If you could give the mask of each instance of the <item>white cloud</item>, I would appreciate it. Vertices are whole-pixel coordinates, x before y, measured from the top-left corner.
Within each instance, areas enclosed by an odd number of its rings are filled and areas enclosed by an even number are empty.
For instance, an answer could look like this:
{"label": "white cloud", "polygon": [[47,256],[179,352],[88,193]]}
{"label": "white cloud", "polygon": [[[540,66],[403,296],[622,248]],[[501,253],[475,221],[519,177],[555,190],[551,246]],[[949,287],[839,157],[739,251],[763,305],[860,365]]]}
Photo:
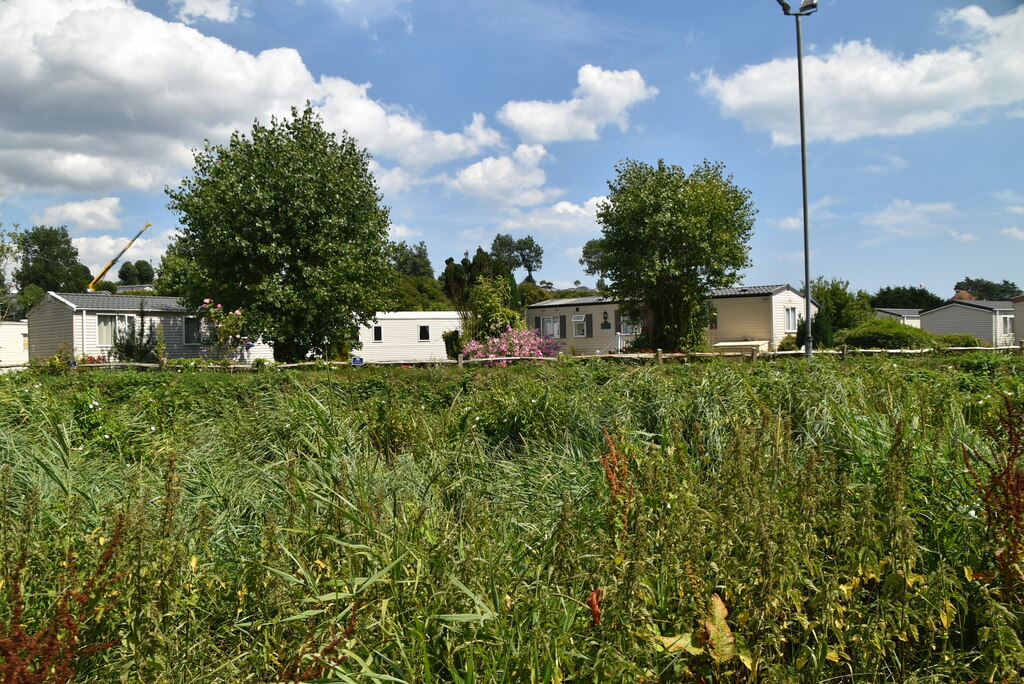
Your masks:
{"label": "white cloud", "polygon": [[561,194],[562,190],[542,187],[546,182],[546,175],[540,164],[547,155],[543,145],[518,145],[512,156],[489,157],[458,171],[455,178],[449,181],[451,187],[489,203],[506,206],[531,206],[547,201]]}
{"label": "white cloud", "polygon": [[481,226],[476,228],[462,230],[457,234],[462,245],[474,247],[479,245],[486,232]]}
{"label": "white cloud", "polygon": [[961,233],[953,229],[947,229],[947,233],[956,240],[963,242],[972,242],[978,240],[978,236],[972,233]]}
{"label": "white cloud", "polygon": [[880,211],[864,216],[861,220],[862,224],[882,229],[882,233],[861,243],[862,247],[882,243],[898,237],[907,238],[926,238],[946,234],[960,241],[974,241],[977,237],[970,233],[961,233],[946,225],[957,218],[958,213],[954,204],[949,202],[917,203],[896,198]]}
{"label": "white cloud", "polygon": [[595,218],[598,204],[606,198],[594,196],[581,206],[567,201],[561,201],[549,207],[538,208],[527,212],[516,211],[499,225],[498,232],[521,232],[556,237],[593,234],[598,232],[599,228]]}
{"label": "white cloud", "polygon": [[[818,223],[827,223],[838,217],[833,212],[829,211],[828,207],[838,204],[840,200],[830,195],[827,195],[809,204],[808,209],[809,223],[813,224]],[[788,230],[793,230],[802,229],[803,225],[802,210],[799,215],[784,218],[779,221],[779,227]]]}
{"label": "white cloud", "polygon": [[120,199],[116,197],[108,197],[100,199],[75,202],[69,202],[45,209],[42,215],[33,215],[32,219],[35,224],[56,225],[66,224],[74,231],[105,230],[111,230],[115,231],[121,229],[121,222],[117,215],[121,210]]}
{"label": "white cloud", "polygon": [[1020,240],[1024,241],[1024,230],[1014,227],[1010,227],[1000,231],[1001,234]]}
{"label": "white cloud", "polygon": [[410,5],[412,0],[328,0],[328,4],[332,6],[341,16],[351,23],[367,30],[374,24],[390,18],[396,18],[403,22],[407,33],[413,33],[413,24],[411,16],[404,10],[405,6]]}
{"label": "white cloud", "polygon": [[1013,205],[1006,207],[1006,210],[1011,213],[1018,214],[1024,214],[1024,206],[1016,206]]}
{"label": "white cloud", "polygon": [[897,155],[876,153],[872,155],[880,160],[880,163],[872,164],[862,167],[862,171],[869,173],[881,175],[901,170],[906,169],[909,165],[906,159]]}
{"label": "white cloud", "polygon": [[597,140],[600,127],[615,123],[624,132],[629,126],[629,109],[632,105],[655,96],[659,90],[646,85],[641,74],[637,70],[612,71],[588,64],[578,69],[578,85],[572,99],[559,102],[531,101],[509,101],[498,113],[498,119],[518,132],[523,141],[542,143],[580,139]]}
{"label": "white cloud", "polygon": [[[846,141],[873,135],[897,136],[947,126],[982,108],[1012,105],[1024,101],[1024,64],[1019,47],[1024,43],[1024,6],[994,18],[976,5],[959,10],[942,14],[942,21],[965,29],[963,42],[944,51],[932,51],[907,58],[877,49],[868,41],[854,41],[837,45],[825,56],[804,56],[808,140]],[[750,130],[770,130],[774,144],[789,145],[799,142],[795,59],[789,58],[749,66],[724,79],[710,70],[702,76],[701,92],[718,100],[723,115],[741,119]]]}
{"label": "white cloud", "polygon": [[406,240],[413,237],[423,236],[423,231],[418,229],[411,228],[402,224],[391,224],[389,227],[389,239],[392,241],[397,241]]}
{"label": "white cloud", "polygon": [[230,23],[235,21],[239,14],[239,10],[233,0],[172,0],[171,7],[179,7],[178,18],[187,23],[191,23],[197,19],[202,18],[220,22]]}
{"label": "white cloud", "polygon": [[576,247],[566,248],[563,252],[566,256],[573,260],[578,261],[582,257],[583,249],[582,245]]}
{"label": "white cloud", "polygon": [[136,8],[130,0],[9,0],[0,3],[0,143],[0,185],[6,192],[75,190],[102,193],[118,189],[153,190],[176,182],[193,163],[191,151],[206,139],[224,143],[232,131],[250,129],[254,117],[264,123],[309,100],[318,106],[328,129],[348,131],[372,153],[408,166],[413,174],[433,164],[476,155],[501,141],[499,133],[487,127],[483,115],[475,114],[461,132],[434,131],[410,113],[370,98],[368,84],[359,85],[339,77],[312,77],[296,49],[277,48],[250,55],[181,23],[169,22]]}
{"label": "white cloud", "polygon": [[[107,235],[72,238],[72,243],[79,251],[79,261],[88,266],[94,275],[98,275],[101,269],[124,248],[129,238]],[[151,262],[155,268],[159,266],[160,259],[166,250],[168,243],[177,236],[176,230],[168,230],[155,235],[139,237],[122,257],[118,265],[114,266],[105,278],[109,280],[115,275],[120,262],[144,260]]]}

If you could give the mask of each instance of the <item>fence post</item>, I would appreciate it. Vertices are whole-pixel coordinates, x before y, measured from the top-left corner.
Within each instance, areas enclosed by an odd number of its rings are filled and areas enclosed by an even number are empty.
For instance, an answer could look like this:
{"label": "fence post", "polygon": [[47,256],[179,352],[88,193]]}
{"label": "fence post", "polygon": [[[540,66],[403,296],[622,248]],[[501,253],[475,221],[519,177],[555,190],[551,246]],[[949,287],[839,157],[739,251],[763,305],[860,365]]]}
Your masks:
{"label": "fence post", "polygon": [[750,349],[750,353],[748,361],[749,363],[753,363],[756,361],[757,355],[757,350],[755,346]]}
{"label": "fence post", "polygon": [[459,353],[457,359],[457,364],[459,368],[463,368],[463,359],[464,357],[462,353]]}
{"label": "fence post", "polygon": [[841,349],[842,353],[842,357],[841,357],[844,361],[847,358],[848,346],[844,344]]}
{"label": "fence post", "polygon": [[1024,354],[1024,339],[1022,339],[1019,343],[1019,349],[1022,354]]}
{"label": "fence post", "polygon": [[663,363],[663,352],[660,348],[656,350],[656,361],[658,365],[662,365]]}

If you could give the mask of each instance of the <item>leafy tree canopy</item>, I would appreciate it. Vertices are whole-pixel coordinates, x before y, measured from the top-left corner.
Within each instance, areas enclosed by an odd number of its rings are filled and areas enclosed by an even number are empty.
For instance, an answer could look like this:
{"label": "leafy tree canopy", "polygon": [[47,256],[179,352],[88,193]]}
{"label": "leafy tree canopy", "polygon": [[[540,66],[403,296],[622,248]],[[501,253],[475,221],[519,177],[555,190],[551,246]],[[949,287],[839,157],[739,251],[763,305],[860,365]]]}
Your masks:
{"label": "leafy tree canopy", "polygon": [[154,280],[155,274],[153,266],[146,260],[137,260],[134,264],[137,276],[137,284],[152,284]]}
{"label": "leafy tree canopy", "polygon": [[452,310],[452,304],[445,295],[439,282],[432,277],[408,275],[399,275],[397,279],[394,294],[393,311],[443,311]]}
{"label": "leafy tree canopy", "polygon": [[135,264],[129,261],[125,261],[120,267],[118,271],[118,278],[121,284],[126,285],[133,285],[138,284],[138,272]]}
{"label": "leafy tree canopy", "polygon": [[705,330],[710,319],[709,297],[712,289],[732,286],[740,280],[740,271],[749,265],[748,246],[756,213],[747,190],[735,185],[722,164],[703,161],[688,176],[682,168],[659,161],[657,166],[627,159],[616,166],[617,177],[609,183],[608,198],[599,205],[597,217],[604,237],[586,243],[581,261],[588,273],[609,278],[611,294],[621,301],[624,313],[635,320],[645,320],[645,331],[654,347],[692,349],[705,345]]}
{"label": "leafy tree canopy", "polygon": [[249,136],[235,131],[226,147],[207,142],[203,150],[196,151],[193,172],[175,189],[168,188],[169,208],[181,217],[182,229],[174,257],[186,260],[172,270],[187,303],[197,306],[208,297],[245,311],[250,332],[274,344],[275,356],[282,361],[304,358],[309,354],[325,355],[357,337],[358,329],[388,305],[390,282],[380,274],[393,272],[388,262],[387,237],[389,217],[369,168],[369,156],[351,137],[327,132],[309,104],[302,112],[293,108],[290,119],[272,119],[268,127],[255,122]]}
{"label": "leafy tree canopy", "polygon": [[940,304],[945,300],[923,287],[917,286],[887,286],[879,289],[870,299],[871,305],[876,308],[900,308],[923,309]]}
{"label": "leafy tree canopy", "polygon": [[16,238],[20,257],[20,266],[14,273],[14,278],[23,292],[29,285],[34,285],[45,291],[83,291],[93,278],[89,269],[78,261],[78,250],[74,246],[68,233],[66,226],[53,227],[40,225],[22,233],[18,233]]}
{"label": "leafy tree canopy", "polygon": [[964,290],[971,293],[976,299],[991,301],[1006,301],[1022,294],[1021,289],[1014,283],[1005,279],[1000,283],[982,278],[965,278],[954,285],[954,292]]}
{"label": "leafy tree canopy", "polygon": [[409,245],[404,241],[392,244],[390,258],[393,266],[401,275],[420,277],[434,278],[434,272],[428,254],[426,244],[422,241],[414,245]]}
{"label": "leafy tree canopy", "polygon": [[525,268],[528,274],[526,278],[526,282],[534,282],[532,273],[542,267],[543,248],[537,244],[531,235],[517,240],[510,235],[498,233],[491,244],[490,256],[496,266],[505,271],[511,272],[518,268]]}
{"label": "leafy tree canopy", "polygon": [[[828,320],[828,326],[835,331],[853,328],[873,318],[873,309],[870,302],[870,294],[863,290],[851,291],[848,281],[837,278],[829,279],[819,277],[812,281],[811,294],[819,302],[819,310],[816,318],[824,318]],[[812,330],[815,334],[815,341],[818,341],[817,335],[818,329],[812,325]]]}

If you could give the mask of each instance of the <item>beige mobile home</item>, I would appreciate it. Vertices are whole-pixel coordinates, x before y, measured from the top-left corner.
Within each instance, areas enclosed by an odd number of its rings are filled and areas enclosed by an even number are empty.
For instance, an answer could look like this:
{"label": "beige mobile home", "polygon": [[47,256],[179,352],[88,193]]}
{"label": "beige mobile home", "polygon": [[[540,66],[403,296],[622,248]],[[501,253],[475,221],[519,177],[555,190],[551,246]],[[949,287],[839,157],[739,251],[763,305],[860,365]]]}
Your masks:
{"label": "beige mobile home", "polygon": [[29,360],[28,325],[26,321],[0,321],[0,369],[27,364]]}
{"label": "beige mobile home", "polygon": [[874,318],[881,319],[894,320],[908,326],[920,329],[921,325],[920,309],[892,308],[876,308]]}
{"label": "beige mobile home", "polygon": [[559,343],[561,352],[579,355],[590,355],[622,351],[636,336],[639,326],[621,316],[618,303],[609,298],[597,296],[544,300],[526,308],[527,326],[540,331],[542,335],[553,338]]}
{"label": "beige mobile home", "polygon": [[[720,349],[737,348],[775,349],[786,335],[795,333],[797,324],[804,314],[804,297],[789,285],[771,285],[730,288],[713,290],[711,302],[716,314],[708,334],[709,345]],[[585,355],[622,351],[640,332],[640,325],[622,317],[618,303],[607,297],[592,296],[542,301],[527,308],[527,325],[558,341],[563,352]],[[812,300],[812,317],[817,311],[817,303]]]}
{"label": "beige mobile home", "polygon": [[361,348],[352,352],[352,356],[361,358],[368,363],[382,363],[443,361],[448,358],[443,338],[445,332],[462,329],[461,320],[457,311],[399,311],[378,313],[374,321],[360,330],[359,337]]}
{"label": "beige mobile home", "polygon": [[967,333],[973,335],[986,344],[994,346],[1010,346],[1015,344],[1014,321],[1014,304],[1009,301],[952,300],[921,311],[921,328],[936,334]]}
{"label": "beige mobile home", "polygon": [[[712,302],[716,314],[708,333],[710,347],[719,348],[755,348],[761,351],[775,350],[783,338],[796,333],[798,324],[805,316],[805,300],[802,294],[786,283],[782,285],[750,286],[721,289],[713,291]],[[811,299],[811,317],[817,314],[817,302]]]}
{"label": "beige mobile home", "polygon": [[[91,356],[109,358],[113,343],[114,333],[142,315],[148,324],[162,329],[167,358],[211,358],[212,352],[205,320],[179,303],[176,297],[115,295],[106,292],[84,293],[64,293],[48,292],[46,297],[28,314],[29,355],[31,359],[45,359],[65,351],[79,358]],[[249,364],[258,358],[273,360],[273,350],[267,343],[257,342],[238,348],[230,360]]]}

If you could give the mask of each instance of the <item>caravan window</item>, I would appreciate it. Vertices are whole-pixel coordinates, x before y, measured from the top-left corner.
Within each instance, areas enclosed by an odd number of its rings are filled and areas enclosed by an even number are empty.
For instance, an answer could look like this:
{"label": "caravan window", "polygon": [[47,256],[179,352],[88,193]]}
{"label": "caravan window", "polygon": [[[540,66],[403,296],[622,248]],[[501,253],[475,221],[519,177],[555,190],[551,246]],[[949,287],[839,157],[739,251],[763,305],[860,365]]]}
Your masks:
{"label": "caravan window", "polygon": [[121,332],[126,331],[129,320],[134,322],[135,315],[113,314],[97,314],[97,345],[101,347],[109,347],[113,345],[115,328]]}

